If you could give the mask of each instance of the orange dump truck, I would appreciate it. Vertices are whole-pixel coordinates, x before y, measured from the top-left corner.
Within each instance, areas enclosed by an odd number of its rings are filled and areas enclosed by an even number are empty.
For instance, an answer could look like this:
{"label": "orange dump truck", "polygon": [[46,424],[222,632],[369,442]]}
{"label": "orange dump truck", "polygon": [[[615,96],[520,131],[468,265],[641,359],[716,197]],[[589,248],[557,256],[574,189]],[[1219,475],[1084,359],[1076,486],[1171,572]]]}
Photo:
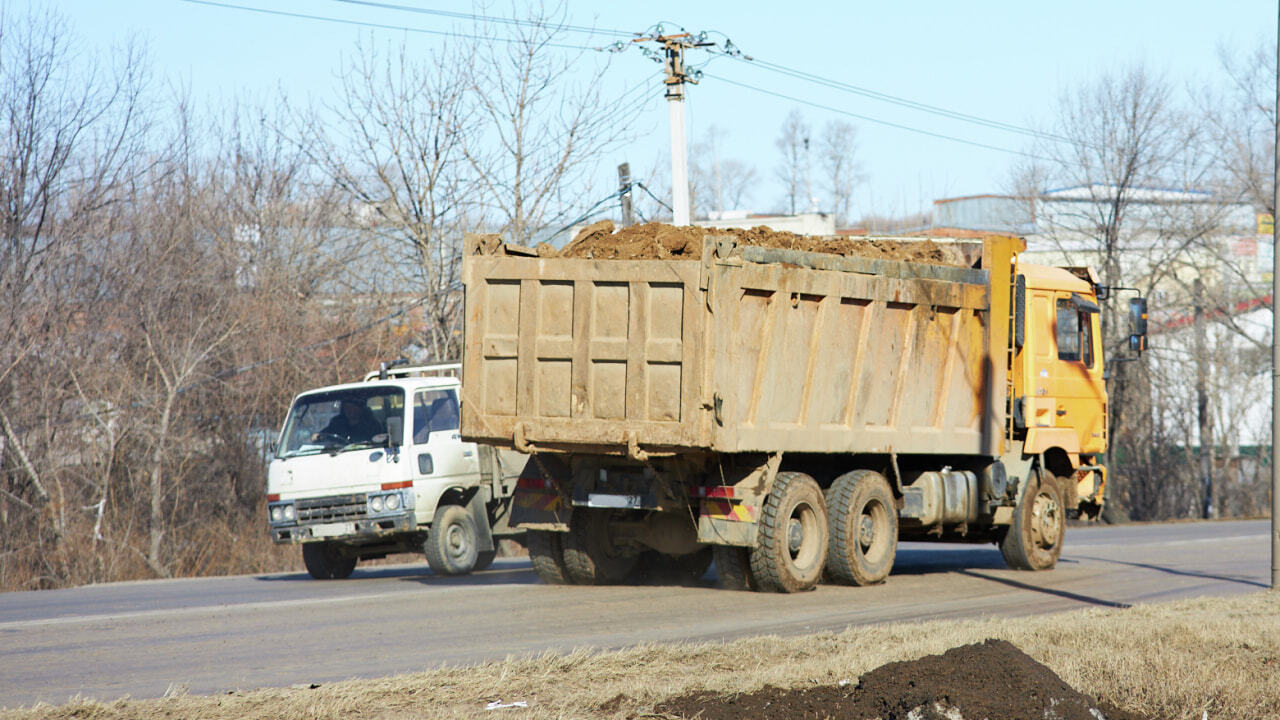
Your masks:
{"label": "orange dump truck", "polygon": [[994,236],[960,249],[967,260],[949,265],[748,245],[738,236],[707,234],[700,249],[664,259],[587,259],[547,256],[485,236],[470,236],[463,270],[466,296],[465,387],[480,388],[463,399],[463,438],[532,454],[515,496],[512,522],[526,529],[533,567],[546,583],[620,583],[643,565],[700,577],[714,560],[723,587],[791,592],[812,588],[822,577],[857,585],[883,582],[891,570],[899,539],[997,543],[1010,567],[1051,569],[1060,555],[1068,516],[1097,514],[1103,503],[1107,417],[1096,278],[1089,270],[1020,264],[1021,239]]}

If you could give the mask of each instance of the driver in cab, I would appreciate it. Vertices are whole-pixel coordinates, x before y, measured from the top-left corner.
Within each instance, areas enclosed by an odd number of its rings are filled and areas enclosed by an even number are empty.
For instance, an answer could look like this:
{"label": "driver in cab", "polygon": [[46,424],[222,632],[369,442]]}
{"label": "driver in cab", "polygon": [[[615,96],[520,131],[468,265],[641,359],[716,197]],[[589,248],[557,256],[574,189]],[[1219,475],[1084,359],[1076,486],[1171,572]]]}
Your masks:
{"label": "driver in cab", "polygon": [[340,412],[332,418],[326,427],[312,437],[316,440],[321,440],[327,435],[345,440],[349,444],[371,442],[374,436],[386,432],[364,404],[353,400],[342,400]]}

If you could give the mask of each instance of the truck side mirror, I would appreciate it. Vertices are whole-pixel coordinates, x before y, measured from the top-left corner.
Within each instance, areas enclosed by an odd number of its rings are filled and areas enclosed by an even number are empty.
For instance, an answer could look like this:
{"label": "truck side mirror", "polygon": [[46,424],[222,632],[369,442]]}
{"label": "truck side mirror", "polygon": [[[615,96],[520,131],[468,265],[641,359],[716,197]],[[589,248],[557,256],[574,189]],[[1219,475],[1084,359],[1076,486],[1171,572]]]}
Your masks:
{"label": "truck side mirror", "polygon": [[1139,354],[1146,349],[1146,337],[1148,330],[1148,315],[1147,300],[1141,296],[1129,300],[1129,316],[1130,330],[1129,345],[1131,350]]}
{"label": "truck side mirror", "polygon": [[403,434],[403,418],[394,416],[387,419],[387,444],[389,448],[398,448],[402,444]]}

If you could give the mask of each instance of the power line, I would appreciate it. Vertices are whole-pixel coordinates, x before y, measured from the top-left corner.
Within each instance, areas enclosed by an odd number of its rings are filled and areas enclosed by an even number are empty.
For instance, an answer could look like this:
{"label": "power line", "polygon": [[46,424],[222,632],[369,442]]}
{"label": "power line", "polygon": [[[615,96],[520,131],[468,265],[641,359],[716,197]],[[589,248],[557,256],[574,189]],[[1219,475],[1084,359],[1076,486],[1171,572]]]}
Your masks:
{"label": "power line", "polygon": [[[488,40],[511,43],[523,42],[518,38],[492,37],[450,31],[436,30],[362,21],[261,8],[207,0],[179,0],[187,3],[255,13],[372,28],[477,40]],[[603,48],[557,43],[543,43],[544,46],[564,49],[601,51]]]}
{"label": "power line", "polygon": [[610,201],[621,197],[623,191],[618,191],[607,196],[593,205],[582,215],[569,223],[546,238],[545,242],[548,242],[571,228],[575,225],[597,214],[596,209]]}
{"label": "power line", "polygon": [[735,59],[791,77],[808,81],[822,86],[913,109],[998,130],[1016,133],[1057,142],[1073,142],[1069,139],[1058,135],[932,105],[850,84],[763,60],[742,57],[734,55]]}
{"label": "power line", "polygon": [[862,120],[936,138],[1030,158],[1048,161],[1048,158],[1021,151],[988,144],[879,119],[777,92],[707,73],[706,77],[754,91]]}
{"label": "power line", "polygon": [[472,21],[493,22],[518,26],[538,28],[544,27],[571,32],[577,32],[595,35],[610,35],[618,37],[632,37],[634,33],[618,30],[566,24],[549,24],[534,20],[499,17],[425,8],[368,0],[330,0],[339,3],[371,7]]}

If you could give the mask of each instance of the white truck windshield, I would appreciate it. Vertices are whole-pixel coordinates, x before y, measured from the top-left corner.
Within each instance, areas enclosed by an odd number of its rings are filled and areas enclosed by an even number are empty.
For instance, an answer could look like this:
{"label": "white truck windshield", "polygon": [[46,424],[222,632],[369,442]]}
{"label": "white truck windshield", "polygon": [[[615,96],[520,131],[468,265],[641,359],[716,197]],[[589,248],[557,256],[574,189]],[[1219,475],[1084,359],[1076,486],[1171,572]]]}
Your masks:
{"label": "white truck windshield", "polygon": [[387,420],[392,417],[399,417],[403,426],[405,400],[403,392],[399,387],[383,387],[351,389],[310,394],[297,399],[289,413],[278,455],[282,458],[324,452],[338,452],[385,444],[387,440]]}

